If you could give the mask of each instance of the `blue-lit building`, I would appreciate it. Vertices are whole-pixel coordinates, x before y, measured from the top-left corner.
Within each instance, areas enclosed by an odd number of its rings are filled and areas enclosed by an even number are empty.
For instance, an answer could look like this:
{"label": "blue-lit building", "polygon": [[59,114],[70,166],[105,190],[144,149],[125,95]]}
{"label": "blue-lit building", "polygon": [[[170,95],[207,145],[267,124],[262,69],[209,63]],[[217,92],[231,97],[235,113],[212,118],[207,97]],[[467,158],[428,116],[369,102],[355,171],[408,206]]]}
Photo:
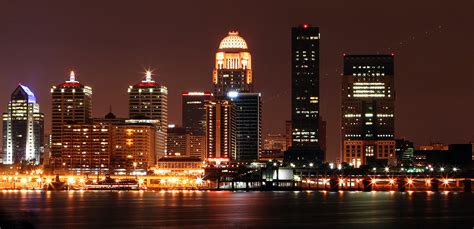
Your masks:
{"label": "blue-lit building", "polygon": [[7,112],[3,113],[3,164],[14,164],[23,162],[27,162],[33,164],[38,164],[41,162],[41,158],[44,142],[44,116],[39,109],[39,105],[33,92],[27,87],[20,84],[11,95],[11,99],[9,103]]}

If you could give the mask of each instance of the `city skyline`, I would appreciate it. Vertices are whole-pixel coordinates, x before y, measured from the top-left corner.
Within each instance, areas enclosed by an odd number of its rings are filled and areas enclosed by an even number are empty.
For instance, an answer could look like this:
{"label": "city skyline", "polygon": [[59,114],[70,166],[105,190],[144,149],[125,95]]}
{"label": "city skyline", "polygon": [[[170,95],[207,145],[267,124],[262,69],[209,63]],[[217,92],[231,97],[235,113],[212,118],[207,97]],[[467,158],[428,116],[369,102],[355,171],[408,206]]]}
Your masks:
{"label": "city skyline", "polygon": [[[328,160],[339,154],[340,136],[339,106],[340,94],[339,80],[342,69],[342,54],[394,53],[397,57],[396,69],[397,73],[396,138],[404,137],[418,144],[426,144],[430,141],[439,141],[447,143],[458,143],[472,141],[473,120],[469,116],[472,112],[472,76],[464,72],[462,66],[467,66],[467,58],[462,58],[461,54],[468,55],[467,49],[458,47],[464,42],[451,43],[451,50],[444,47],[434,50],[436,44],[451,36],[467,40],[472,33],[462,29],[462,24],[455,24],[441,15],[438,22],[429,22],[410,25],[409,21],[415,17],[418,7],[408,10],[406,18],[397,17],[403,24],[394,19],[388,19],[388,25],[376,28],[383,31],[383,37],[370,28],[375,26],[377,22],[362,18],[355,22],[369,23],[356,29],[345,27],[340,21],[332,22],[330,16],[319,16],[315,13],[305,13],[304,17],[289,13],[291,19],[273,23],[265,20],[267,27],[258,26],[247,21],[236,23],[233,18],[209,24],[212,29],[189,28],[183,23],[186,33],[181,33],[166,27],[163,33],[155,33],[144,29],[151,37],[140,43],[130,37],[120,38],[98,50],[94,50],[106,38],[123,30],[108,18],[88,10],[89,15],[98,20],[110,30],[108,34],[99,31],[86,42],[82,42],[88,29],[94,31],[100,27],[91,27],[81,32],[69,28],[68,22],[77,26],[83,22],[70,19],[56,24],[63,29],[55,39],[49,40],[54,32],[51,25],[44,25],[45,35],[35,35],[32,44],[20,39],[23,32],[28,33],[28,26],[22,24],[20,20],[31,20],[33,16],[7,21],[10,29],[4,38],[9,41],[2,44],[7,52],[0,54],[0,77],[11,82],[0,85],[0,106],[5,110],[9,95],[18,81],[30,87],[36,93],[46,117],[45,124],[46,130],[50,132],[50,112],[49,87],[64,81],[67,77],[69,69],[75,68],[78,80],[94,89],[93,117],[101,117],[107,113],[110,104],[118,117],[127,117],[126,86],[143,78],[141,69],[149,66],[156,69],[154,79],[169,88],[170,123],[180,123],[180,92],[192,90],[207,91],[213,89],[210,81],[213,55],[220,39],[229,31],[238,30],[248,43],[253,57],[255,76],[254,89],[262,92],[265,112],[263,119],[264,133],[284,133],[284,121],[290,119],[290,68],[289,35],[291,27],[303,23],[315,24],[321,31],[321,113],[328,122]],[[144,14],[128,20],[134,22],[124,26],[133,31],[151,23],[160,24],[159,20],[151,20]],[[114,50],[119,44],[124,45],[122,57],[111,57],[104,61],[104,55],[117,54]],[[61,6],[49,10],[52,16],[43,20],[51,20],[62,11]],[[444,80],[443,76],[449,74],[460,77],[452,82]],[[390,26],[407,26],[398,33],[390,30]],[[347,41],[339,36],[357,34],[353,40]],[[191,55],[181,61],[174,61],[185,53]],[[337,4],[320,7],[335,9],[341,6]],[[455,53],[459,56],[459,63],[451,59]],[[171,38],[152,40],[164,34]],[[275,56],[275,47],[281,47],[281,51]],[[72,15],[80,13],[73,9],[68,12]],[[442,103],[445,109],[439,110],[438,103]],[[442,85],[445,94],[438,94]],[[65,35],[70,31],[78,37]],[[177,20],[171,27],[181,25]],[[283,12],[281,6],[273,10]],[[440,123],[441,118],[451,122]],[[452,36],[458,34],[464,34],[468,36]],[[435,6],[432,13],[437,15]],[[250,15],[257,17],[253,10]],[[355,8],[363,10],[363,5]],[[308,10],[319,7],[310,6]],[[125,10],[119,3],[118,8]],[[164,48],[171,45],[171,50]],[[295,7],[302,12],[306,10]]]}

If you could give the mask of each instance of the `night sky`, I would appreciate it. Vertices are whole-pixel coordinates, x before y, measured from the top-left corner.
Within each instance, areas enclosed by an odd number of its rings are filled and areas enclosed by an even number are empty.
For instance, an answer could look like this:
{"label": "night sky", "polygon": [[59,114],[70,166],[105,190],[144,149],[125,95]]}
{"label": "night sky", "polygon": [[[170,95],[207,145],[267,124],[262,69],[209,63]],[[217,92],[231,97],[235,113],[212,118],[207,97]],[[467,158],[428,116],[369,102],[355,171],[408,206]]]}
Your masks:
{"label": "night sky", "polygon": [[284,133],[284,121],[290,119],[290,31],[292,26],[307,22],[321,28],[321,47],[321,113],[328,123],[328,159],[333,159],[339,154],[340,124],[340,79],[343,53],[360,54],[395,53],[396,105],[396,136],[410,139],[418,145],[431,142],[464,143],[474,140],[474,44],[474,4],[472,0],[452,1],[259,1],[65,1],[17,1],[0,0],[0,110],[4,113],[11,93],[19,83],[29,86],[36,94],[46,118],[46,131],[50,131],[50,87],[66,80],[70,69],[76,69],[76,78],[82,83],[93,87],[93,116],[104,116],[112,105],[114,114],[127,117],[127,86],[141,80],[147,67],[155,68],[155,80],[169,88],[169,111],[170,123],[181,124],[181,91],[211,90],[214,59],[220,40],[231,30],[238,30],[248,44],[252,56],[256,91],[262,92],[264,103],[264,133]]}

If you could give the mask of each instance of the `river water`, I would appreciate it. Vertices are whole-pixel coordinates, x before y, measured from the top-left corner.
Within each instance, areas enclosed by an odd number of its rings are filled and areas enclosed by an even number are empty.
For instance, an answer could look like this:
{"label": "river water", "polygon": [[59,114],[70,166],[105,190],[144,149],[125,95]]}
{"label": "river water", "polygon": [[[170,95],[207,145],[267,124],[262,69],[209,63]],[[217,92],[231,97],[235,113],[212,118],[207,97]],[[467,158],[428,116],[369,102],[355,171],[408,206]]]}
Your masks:
{"label": "river water", "polygon": [[46,192],[42,191],[12,192],[0,192],[0,229],[12,226],[19,228],[133,228],[156,227],[211,228],[269,228],[307,227],[332,228],[359,228],[364,227],[383,228],[440,228],[474,228],[474,194],[459,192],[335,192],[253,192],[205,191],[181,192],[148,191],[144,192],[132,191],[82,191]]}

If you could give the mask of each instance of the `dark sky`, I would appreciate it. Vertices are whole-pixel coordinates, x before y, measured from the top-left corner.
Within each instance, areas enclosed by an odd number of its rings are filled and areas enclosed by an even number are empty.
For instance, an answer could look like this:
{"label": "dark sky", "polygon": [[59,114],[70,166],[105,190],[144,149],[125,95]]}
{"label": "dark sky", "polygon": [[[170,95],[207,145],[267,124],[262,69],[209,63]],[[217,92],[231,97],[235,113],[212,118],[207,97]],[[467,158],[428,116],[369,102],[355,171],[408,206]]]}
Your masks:
{"label": "dark sky", "polygon": [[352,54],[396,53],[396,136],[413,140],[418,145],[436,141],[448,143],[461,143],[474,140],[474,44],[474,4],[473,0],[445,1],[319,1],[315,0],[299,1],[232,1],[84,1],[32,1],[0,0],[0,109],[6,110],[9,96],[19,82],[31,87],[38,96],[42,111],[46,114],[48,131],[50,124],[50,86],[63,82],[71,68],[78,70],[76,76],[80,82],[93,87],[94,116],[104,116],[111,105],[118,116],[127,116],[127,86],[141,80],[144,68],[150,66],[155,69],[155,80],[169,88],[170,123],[181,123],[181,103],[180,92],[188,90],[210,90],[214,55],[219,43],[229,30],[238,30],[248,43],[253,59],[255,89],[263,93],[264,105],[264,133],[284,133],[284,121],[290,118],[290,27],[305,22],[321,27],[321,111],[328,123],[329,159],[334,159],[339,151],[340,127],[340,76],[343,53]]}

